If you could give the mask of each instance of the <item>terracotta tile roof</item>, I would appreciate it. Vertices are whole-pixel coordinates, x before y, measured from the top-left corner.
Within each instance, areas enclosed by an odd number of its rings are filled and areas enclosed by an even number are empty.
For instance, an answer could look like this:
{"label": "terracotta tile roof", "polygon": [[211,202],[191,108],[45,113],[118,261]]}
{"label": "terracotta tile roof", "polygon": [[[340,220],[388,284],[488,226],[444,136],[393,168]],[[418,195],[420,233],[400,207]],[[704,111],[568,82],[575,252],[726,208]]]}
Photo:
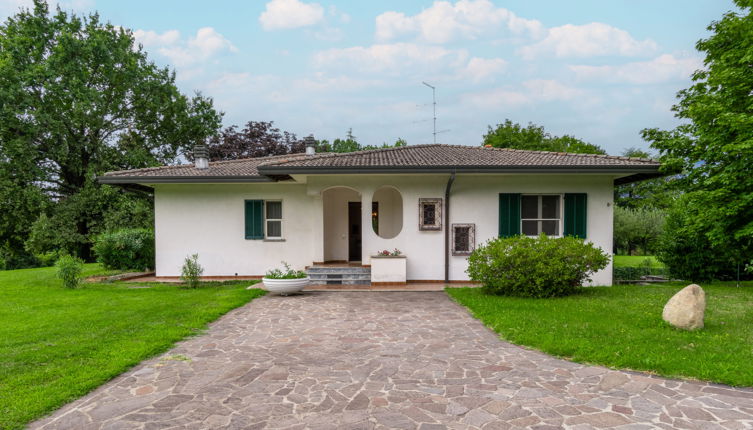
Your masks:
{"label": "terracotta tile roof", "polygon": [[264,177],[258,172],[257,168],[260,164],[267,163],[283,159],[286,160],[293,160],[305,154],[292,154],[294,155],[271,156],[267,157],[251,158],[235,160],[210,162],[208,169],[197,169],[192,163],[188,164],[116,171],[104,173],[104,177],[216,177],[227,176],[250,177]]}
{"label": "terracotta tile roof", "polygon": [[657,172],[660,164],[654,160],[605,155],[578,154],[454,145],[429,144],[337,154],[333,153],[322,153],[310,156],[297,154],[215,162],[211,162],[208,169],[198,169],[191,164],[109,172],[100,178],[102,182],[116,182],[158,180],[192,178],[198,181],[202,179],[221,178],[228,181],[234,178],[252,180],[270,180],[269,176],[285,175],[289,173],[327,171],[369,172],[375,169],[384,171],[414,169],[429,172],[433,170],[442,171],[455,170],[459,171],[540,170],[596,169],[602,171],[616,171]]}
{"label": "terracotta tile roof", "polygon": [[338,154],[328,153],[305,157],[298,157],[293,160],[278,159],[258,166],[261,172],[300,168],[370,168],[374,167],[395,168],[449,168],[480,167],[500,168],[507,167],[527,167],[534,168],[563,167],[567,168],[578,167],[659,167],[659,162],[647,159],[605,155],[564,153],[470,146],[434,144],[427,144]]}

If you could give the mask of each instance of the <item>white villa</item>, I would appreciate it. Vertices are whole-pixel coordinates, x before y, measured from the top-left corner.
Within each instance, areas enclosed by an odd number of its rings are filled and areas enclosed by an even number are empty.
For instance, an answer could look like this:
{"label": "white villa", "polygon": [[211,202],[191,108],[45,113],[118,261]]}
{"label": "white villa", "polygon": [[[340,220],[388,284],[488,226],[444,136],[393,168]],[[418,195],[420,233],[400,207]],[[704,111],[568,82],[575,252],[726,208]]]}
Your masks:
{"label": "white villa", "polygon": [[[658,161],[623,157],[430,144],[340,154],[315,153],[311,144],[306,153],[210,163],[200,151],[194,164],[110,172],[99,178],[99,182],[154,190],[157,277],[178,277],[185,257],[198,252],[205,276],[260,276],[283,261],[298,269],[328,263],[344,263],[369,268],[377,251],[400,249],[405,269],[395,277],[371,278],[372,282],[447,282],[467,280],[467,257],[475,246],[498,236],[547,234],[553,236],[572,235],[584,238],[611,254],[613,247],[613,187],[660,175]],[[612,264],[592,277],[595,285],[612,285]],[[339,283],[336,277],[327,279],[326,283]]]}

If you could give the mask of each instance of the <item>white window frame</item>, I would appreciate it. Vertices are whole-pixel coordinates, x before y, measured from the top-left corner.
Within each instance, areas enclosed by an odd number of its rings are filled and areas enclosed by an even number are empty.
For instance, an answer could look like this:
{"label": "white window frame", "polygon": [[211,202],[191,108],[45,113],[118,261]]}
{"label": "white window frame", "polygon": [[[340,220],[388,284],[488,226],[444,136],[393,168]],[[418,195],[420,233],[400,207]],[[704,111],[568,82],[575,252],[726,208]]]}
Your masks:
{"label": "white window frame", "polygon": [[[270,240],[282,240],[284,236],[284,212],[283,201],[280,199],[272,199],[268,200],[264,199],[264,235],[265,239]],[[271,219],[267,217],[267,204],[272,202],[276,203],[280,203],[281,218],[273,218]],[[279,222],[280,226],[280,236],[269,236],[268,231],[268,222]]]}
{"label": "white window frame", "polygon": [[[520,217],[520,232],[523,233],[523,221],[558,221],[558,228],[559,234],[550,236],[556,238],[563,237],[564,219],[564,194],[558,193],[527,193],[525,194],[521,194]],[[534,196],[538,197],[538,216],[541,217],[543,208],[541,196],[557,196],[559,199],[559,219],[549,218],[523,218],[522,196]],[[533,236],[527,235],[529,237],[537,237],[538,235]]]}

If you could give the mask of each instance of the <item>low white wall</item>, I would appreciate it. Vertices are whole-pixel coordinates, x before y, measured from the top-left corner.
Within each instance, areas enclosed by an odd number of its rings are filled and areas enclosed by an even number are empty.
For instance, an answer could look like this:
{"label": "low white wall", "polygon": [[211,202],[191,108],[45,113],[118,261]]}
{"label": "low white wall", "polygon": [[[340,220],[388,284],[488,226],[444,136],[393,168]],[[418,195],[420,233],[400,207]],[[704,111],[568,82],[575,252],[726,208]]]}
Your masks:
{"label": "low white wall", "polygon": [[[360,201],[362,205],[362,261],[367,262],[378,250],[399,248],[407,257],[407,279],[412,280],[444,280],[444,236],[447,226],[443,218],[442,231],[418,231],[418,198],[442,198],[449,175],[323,175],[309,177],[302,184],[213,184],[155,185],[155,223],[157,247],[157,276],[178,276],[184,257],[197,251],[206,276],[229,275],[261,275],[284,260],[297,269],[321,260],[346,260],[348,256],[347,215],[347,201]],[[498,235],[498,193],[588,193],[588,239],[611,255],[612,245],[612,221],[613,177],[604,175],[458,175],[451,191],[450,223],[475,223],[477,245]],[[283,242],[269,242],[258,240],[246,240],[244,236],[244,203],[245,199],[274,199],[283,201]],[[371,226],[371,204],[375,191],[385,185],[394,187],[401,193],[402,229],[393,239],[384,239],[375,234]],[[450,280],[467,280],[467,257],[450,256]],[[612,263],[594,276],[594,284],[611,285]],[[336,186],[347,186],[353,190],[342,189],[324,191]]]}
{"label": "low white wall", "polygon": [[405,283],[407,279],[406,264],[406,259],[397,257],[373,257],[370,259],[371,269],[371,281],[381,283]]}

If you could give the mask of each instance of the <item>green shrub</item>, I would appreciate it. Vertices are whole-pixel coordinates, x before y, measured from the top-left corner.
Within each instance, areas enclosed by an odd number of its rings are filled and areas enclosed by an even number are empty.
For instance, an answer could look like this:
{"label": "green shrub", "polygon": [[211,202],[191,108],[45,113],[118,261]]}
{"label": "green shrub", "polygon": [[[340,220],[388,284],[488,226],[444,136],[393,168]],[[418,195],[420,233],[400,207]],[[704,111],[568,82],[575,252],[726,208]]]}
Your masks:
{"label": "green shrub", "polygon": [[298,271],[292,269],[288,263],[283,261],[282,264],[285,270],[278,268],[272,269],[266,272],[265,277],[269,279],[300,279],[305,278],[308,276],[306,272],[298,270]]}
{"label": "green shrub", "polygon": [[154,232],[146,229],[124,229],[113,232],[104,233],[96,237],[93,248],[98,260],[105,268],[119,270],[126,270],[130,269],[141,270],[149,269],[154,267]]}
{"label": "green shrub", "polygon": [[63,285],[67,288],[74,289],[80,284],[80,278],[83,268],[83,261],[79,258],[68,255],[64,255],[59,258],[55,264],[57,271],[57,277],[63,281]]}
{"label": "green shrub", "polygon": [[477,248],[470,256],[467,272],[472,280],[481,282],[485,291],[493,294],[530,297],[552,297],[568,295],[577,291],[583,283],[589,280],[592,273],[606,267],[610,257],[599,248],[574,237],[552,238],[542,235],[536,238],[521,236],[494,239]]}
{"label": "green shrub", "polygon": [[198,254],[194,254],[185,258],[183,266],[182,266],[180,279],[190,288],[197,288],[200,282],[200,278],[204,271],[203,267],[198,262]]}
{"label": "green shrub", "polygon": [[[736,278],[739,262],[750,260],[750,254],[733,246],[714,245],[708,237],[708,228],[703,224],[696,221],[703,216],[705,208],[685,196],[677,201],[668,213],[663,233],[659,238],[656,256],[668,269],[673,278],[694,282],[707,282],[713,280],[730,280]],[[751,277],[742,271],[741,276],[745,279]]]}
{"label": "green shrub", "polygon": [[39,267],[48,267],[53,266],[60,257],[61,253],[56,251],[52,251],[44,253],[35,255],[38,262]]}

